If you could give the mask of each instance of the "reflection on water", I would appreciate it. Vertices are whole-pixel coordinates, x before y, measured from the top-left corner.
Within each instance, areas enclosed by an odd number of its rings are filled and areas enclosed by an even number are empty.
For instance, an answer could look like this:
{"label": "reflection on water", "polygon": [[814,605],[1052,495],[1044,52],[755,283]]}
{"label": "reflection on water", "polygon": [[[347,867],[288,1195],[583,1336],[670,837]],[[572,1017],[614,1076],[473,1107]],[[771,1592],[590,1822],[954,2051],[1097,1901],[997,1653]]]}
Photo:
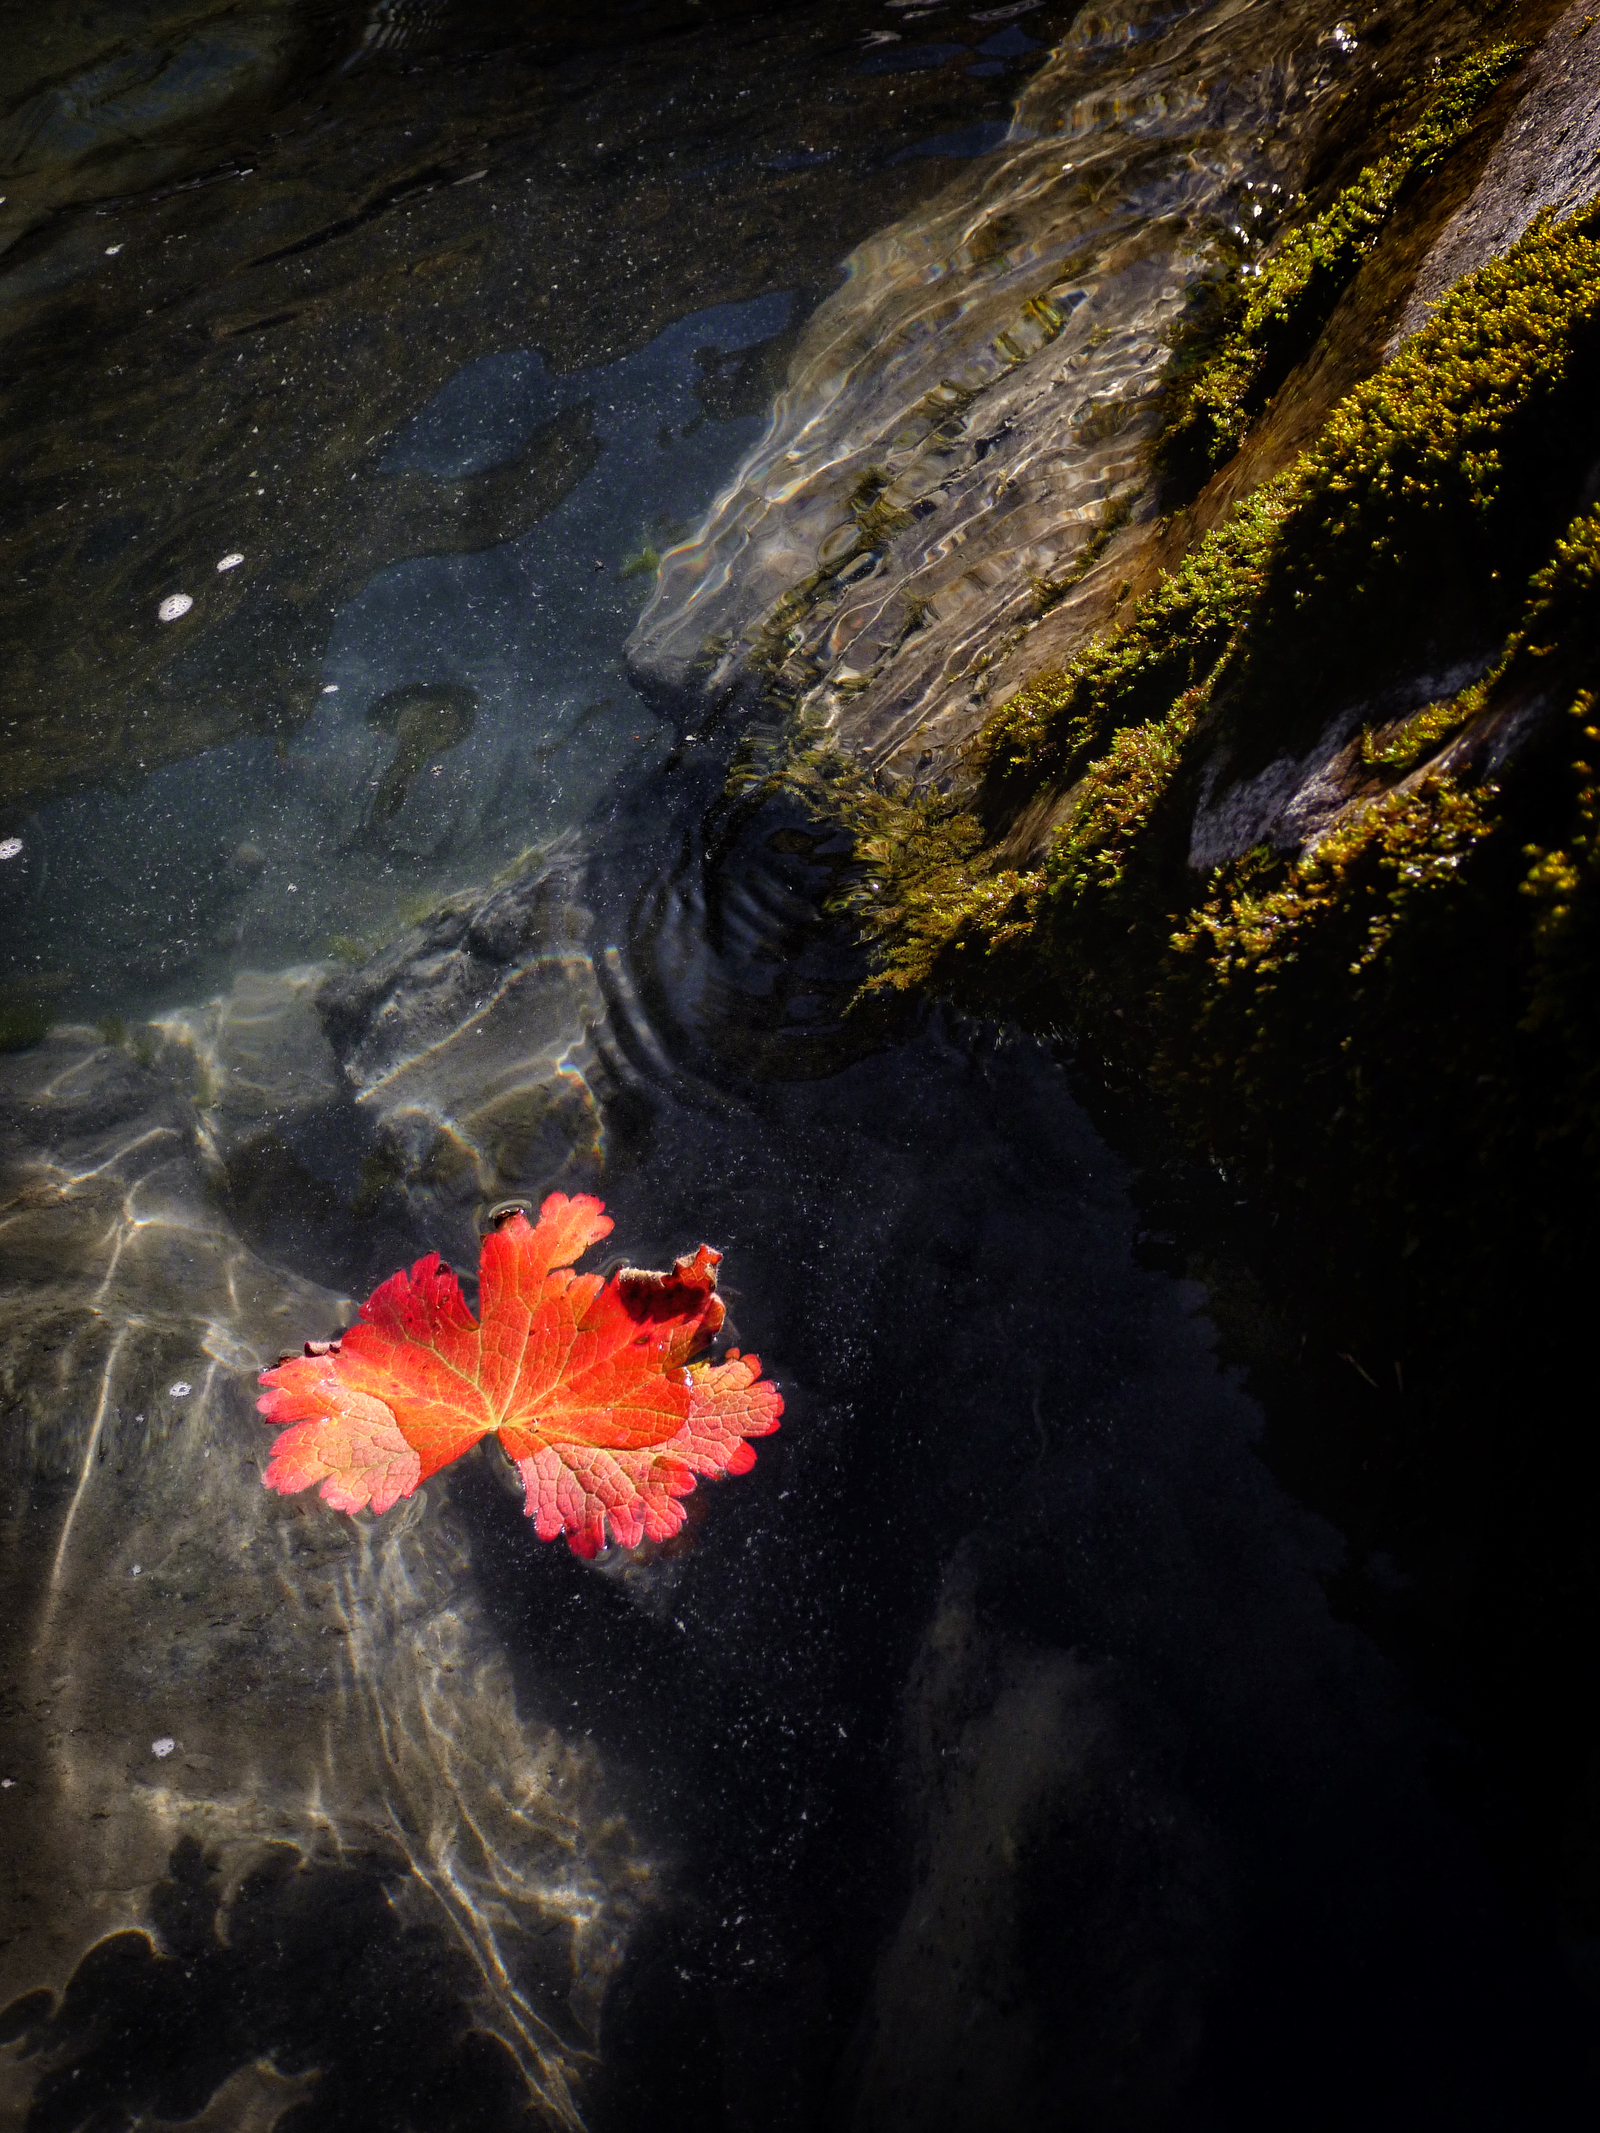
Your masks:
{"label": "reflection on water", "polygon": [[[211,17],[153,0],[124,36],[36,23],[18,48],[0,298],[17,363],[4,445],[19,479],[4,610],[14,718],[0,891],[10,965],[0,1068],[6,1507],[0,2106],[18,2126],[493,2127],[690,2128],[1565,2124],[1575,2033],[1551,1957],[1507,1912],[1424,1776],[1429,1731],[1380,1657],[1325,1605],[1338,1538],[1278,1495],[1253,1455],[1253,1408],[1217,1370],[1192,1291],[1134,1266],[1128,1185],[1043,1046],[906,1009],[845,1015],[860,956],[824,910],[840,844],[788,809],[725,799],[730,737],[641,702],[622,656],[659,568],[753,447],[794,345],[851,245],[991,152],[1017,84],[1068,27],[1071,9],[650,8],[576,14],[417,4]],[[533,1540],[505,1462],[485,1447],[379,1522],[264,1492],[254,1375],[430,1246],[469,1270],[489,1207],[571,1182],[599,1186],[640,1264],[707,1238],[725,1250],[730,1329],[784,1385],[785,1425],[737,1491],[700,1490],[676,1541],[585,1563]]]}

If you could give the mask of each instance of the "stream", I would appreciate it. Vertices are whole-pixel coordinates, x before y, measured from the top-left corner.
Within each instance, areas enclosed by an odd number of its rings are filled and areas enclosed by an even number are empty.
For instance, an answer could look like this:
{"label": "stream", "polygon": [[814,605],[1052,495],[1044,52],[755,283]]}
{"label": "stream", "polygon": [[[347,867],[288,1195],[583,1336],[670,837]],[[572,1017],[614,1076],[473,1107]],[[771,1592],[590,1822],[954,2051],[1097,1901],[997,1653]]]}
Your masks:
{"label": "stream", "polygon": [[[955,230],[965,186],[1037,179],[1059,55],[1099,255],[1071,357],[1137,419],[1090,431],[1053,491],[1086,527],[1119,496],[1188,272],[1149,259],[1298,180],[1301,136],[1351,60],[1334,7],[802,4],[141,4],[9,23],[0,213],[9,765],[0,799],[0,1255],[4,1279],[0,2121],[31,2133],[194,2126],[222,2133],[884,2129],[1553,2129],[1586,2124],[1592,2020],[1553,1924],[1517,1907],[1439,1777],[1445,1733],[1389,1657],[1329,1605],[1345,1544],[1262,1463],[1262,1414],[1217,1353],[1203,1290],[1147,1263],[1132,1164],[1093,1123],[1064,1048],[903,999],[853,1004],[870,966],[832,904],[848,842],[788,800],[735,795],[739,717],[701,715],[688,641],[776,562],[739,498],[859,465],[894,428],[898,371],[847,436],[870,331],[826,372],[789,370],[809,320],[856,301],[891,224]],[[747,1476],[698,1488],[680,1537],[583,1560],[534,1536],[513,1469],[486,1443],[379,1519],[267,1491],[256,1373],[342,1324],[393,1269],[438,1249],[469,1285],[491,1209],[553,1190],[598,1192],[632,1264],[717,1246],[731,1333],[781,1386],[786,1412]],[[672,687],[637,649],[672,642]]]}

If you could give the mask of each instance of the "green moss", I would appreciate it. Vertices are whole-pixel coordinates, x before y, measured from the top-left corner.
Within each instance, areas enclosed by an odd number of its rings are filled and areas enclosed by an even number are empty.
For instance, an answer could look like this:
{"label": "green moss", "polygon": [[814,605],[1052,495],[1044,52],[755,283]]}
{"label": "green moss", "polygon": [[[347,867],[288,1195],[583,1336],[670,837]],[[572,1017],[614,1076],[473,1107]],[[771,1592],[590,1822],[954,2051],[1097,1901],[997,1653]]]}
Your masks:
{"label": "green moss", "polygon": [[[1065,671],[1010,700],[986,729],[975,752],[987,817],[998,821],[1043,788],[1085,778],[1123,729],[1154,720],[1191,727],[1206,712],[1256,753],[1280,751],[1315,735],[1332,705],[1381,686],[1444,615],[1465,642],[1510,625],[1515,586],[1540,559],[1551,454],[1532,433],[1551,434],[1555,400],[1594,353],[1592,324],[1600,313],[1600,247],[1583,217],[1558,227],[1544,220],[1507,256],[1462,283],[1392,363],[1349,395],[1296,466],[1260,489],[1133,610],[1121,631],[1088,647]],[[1092,812],[1103,789],[1111,817],[1125,814],[1116,764],[1097,769],[1078,813]],[[1080,820],[1064,834],[1081,849],[1095,843],[1094,824]]]}
{"label": "green moss", "polygon": [[1502,40],[1466,56],[1443,81],[1420,120],[1399,135],[1390,151],[1372,163],[1317,216],[1285,233],[1258,271],[1235,282],[1223,307],[1226,329],[1208,357],[1188,366],[1178,364],[1173,382],[1174,409],[1160,449],[1167,464],[1204,473],[1235,452],[1252,418],[1318,336],[1342,290],[1374,247],[1395,209],[1460,143],[1485,100],[1523,56],[1526,46]]}
{"label": "green moss", "polygon": [[[1204,965],[1203,996],[1190,1020],[1202,1043],[1217,1041],[1215,1025],[1227,1014],[1240,1024],[1222,1047],[1236,1063],[1247,1056],[1267,1023],[1262,1011],[1268,995],[1290,970],[1317,963],[1323,977],[1359,979],[1381,956],[1417,900],[1458,887],[1471,849],[1496,830],[1495,787],[1472,791],[1445,774],[1384,795],[1340,825],[1301,859],[1277,868],[1253,854],[1256,870],[1266,866],[1281,877],[1270,887],[1251,882],[1252,867],[1216,869],[1207,898],[1171,938],[1172,952]],[[1190,1073],[1187,1065],[1172,1063],[1174,1078]]]}
{"label": "green moss", "polygon": [[41,1001],[28,997],[13,997],[0,1001],[0,1053],[15,1053],[30,1049],[42,1042],[50,1028],[50,1016]]}
{"label": "green moss", "polygon": [[913,523],[909,513],[885,499],[884,492],[889,488],[892,478],[883,467],[869,466],[862,470],[846,501],[860,531],[863,545],[874,548],[885,546]]}
{"label": "green moss", "polygon": [[364,1157],[350,1211],[358,1218],[369,1218],[377,1212],[392,1187],[403,1179],[405,1172],[403,1163],[395,1149],[385,1144],[368,1152]]}
{"label": "green moss", "polygon": [[1404,771],[1433,753],[1439,743],[1458,731],[1486,700],[1484,686],[1479,682],[1452,699],[1430,704],[1387,727],[1363,730],[1360,743],[1361,759],[1366,766],[1377,771]]}
{"label": "green moss", "polygon": [[[1342,402],[1313,446],[1129,610],[1123,628],[1002,708],[976,744],[971,801],[890,793],[822,752],[796,757],[787,780],[855,834],[858,870],[847,892],[878,951],[878,986],[937,988],[1077,1035],[1167,1096],[1207,1150],[1258,1179],[1292,1173],[1386,1224],[1391,1264],[1460,1186],[1428,1170],[1441,1129],[1524,1150],[1543,1107],[1514,1094],[1535,1071],[1559,1082],[1600,1143],[1600,1033],[1586,975],[1600,964],[1600,885],[1593,669],[1600,665],[1600,514],[1558,515],[1571,490],[1573,429],[1600,380],[1600,243],[1585,218],[1536,225],[1513,252],[1454,291],[1395,361]],[[1314,848],[1298,856],[1258,848],[1203,876],[1187,866],[1202,769],[1226,745],[1235,775],[1291,752],[1353,705],[1352,799]],[[1528,706],[1577,701],[1580,743],[1567,768],[1520,771],[1512,789],[1481,780],[1470,736]],[[1426,672],[1440,644],[1477,649],[1478,679],[1399,715],[1387,707],[1396,678]],[[1411,1030],[1423,1002],[1427,1026],[1396,1055],[1395,1030]],[[1549,1054],[1535,1070],[1517,1048],[1538,1041]]]}

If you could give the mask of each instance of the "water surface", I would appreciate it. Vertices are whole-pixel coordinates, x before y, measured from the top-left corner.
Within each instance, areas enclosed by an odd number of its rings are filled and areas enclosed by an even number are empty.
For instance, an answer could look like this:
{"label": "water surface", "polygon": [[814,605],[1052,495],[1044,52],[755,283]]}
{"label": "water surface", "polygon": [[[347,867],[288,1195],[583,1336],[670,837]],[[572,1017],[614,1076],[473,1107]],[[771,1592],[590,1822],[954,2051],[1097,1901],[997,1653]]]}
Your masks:
{"label": "water surface", "polygon": [[[1218,1364],[1200,1290],[1140,1265],[1130,1171],[1092,1126],[1051,1046],[909,1005],[846,1012],[866,968],[826,901],[845,848],[789,804],[727,797],[736,734],[635,689],[623,652],[658,570],[758,449],[797,334],[870,233],[1004,150],[1014,101],[1072,9],[406,6],[206,15],[155,0],[137,16],[36,22],[13,48],[5,236],[8,714],[4,1120],[6,1579],[0,2098],[17,2126],[750,2128],[1554,2126],[1575,2123],[1581,2031],[1551,1937],[1499,1893],[1475,1833],[1430,1782],[1437,1731],[1385,1657],[1327,1603],[1343,1543],[1267,1475],[1252,1400]],[[557,1186],[601,1191],[628,1259],[656,1265],[705,1238],[723,1249],[731,1335],[759,1350],[788,1404],[748,1478],[699,1490],[679,1541],[583,1562],[534,1538],[506,1463],[485,1447],[378,1522],[265,1492],[254,1375],[428,1248],[470,1273],[490,1207]]]}

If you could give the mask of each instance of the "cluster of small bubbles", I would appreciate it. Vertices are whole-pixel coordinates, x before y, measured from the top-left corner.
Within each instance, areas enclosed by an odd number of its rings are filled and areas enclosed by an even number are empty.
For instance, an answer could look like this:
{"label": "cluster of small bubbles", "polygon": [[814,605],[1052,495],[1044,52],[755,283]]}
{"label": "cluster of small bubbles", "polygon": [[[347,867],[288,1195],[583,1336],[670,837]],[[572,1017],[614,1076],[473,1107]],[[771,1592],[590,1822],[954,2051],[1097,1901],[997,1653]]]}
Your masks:
{"label": "cluster of small bubbles", "polygon": [[219,559],[216,565],[216,570],[220,573],[226,573],[240,566],[244,560],[243,552],[230,552]]}
{"label": "cluster of small bubbles", "polygon": [[192,597],[183,593],[175,593],[163,599],[158,608],[158,618],[164,623],[169,623],[179,619],[190,611],[194,604]]}
{"label": "cluster of small bubbles", "polygon": [[174,1738],[169,1736],[163,1736],[151,1741],[151,1754],[158,1759],[166,1759],[174,1752],[177,1744]]}
{"label": "cluster of small bubbles", "polygon": [[187,1381],[180,1380],[172,1384],[169,1388],[170,1397],[181,1399],[187,1397],[192,1391],[192,1385]]}
{"label": "cluster of small bubbles", "polygon": [[13,836],[0,840],[0,861],[8,861],[19,856],[24,849],[23,840],[19,837]]}

